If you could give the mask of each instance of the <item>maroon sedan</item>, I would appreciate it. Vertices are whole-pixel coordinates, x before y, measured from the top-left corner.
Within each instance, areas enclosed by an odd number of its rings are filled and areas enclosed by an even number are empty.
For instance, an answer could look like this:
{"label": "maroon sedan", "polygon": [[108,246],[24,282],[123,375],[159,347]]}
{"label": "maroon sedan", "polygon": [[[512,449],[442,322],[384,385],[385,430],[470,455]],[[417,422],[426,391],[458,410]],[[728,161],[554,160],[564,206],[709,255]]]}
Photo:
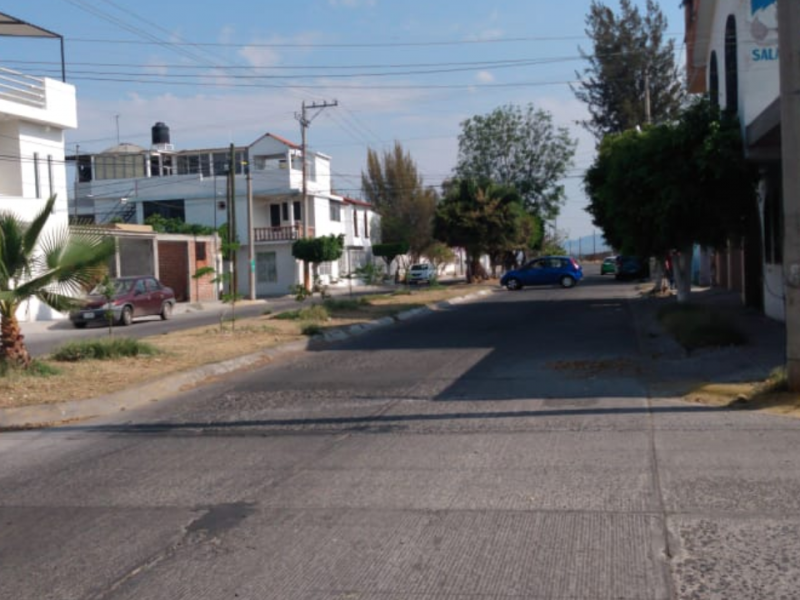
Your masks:
{"label": "maroon sedan", "polygon": [[99,286],[92,290],[81,307],[70,312],[70,319],[76,328],[83,328],[89,323],[95,322],[103,324],[108,323],[108,311],[112,311],[114,322],[127,326],[137,317],[157,315],[163,320],[170,319],[175,302],[175,296],[172,289],[163,285],[153,276],[141,276],[139,277],[125,277],[112,280],[114,295],[109,304]]}

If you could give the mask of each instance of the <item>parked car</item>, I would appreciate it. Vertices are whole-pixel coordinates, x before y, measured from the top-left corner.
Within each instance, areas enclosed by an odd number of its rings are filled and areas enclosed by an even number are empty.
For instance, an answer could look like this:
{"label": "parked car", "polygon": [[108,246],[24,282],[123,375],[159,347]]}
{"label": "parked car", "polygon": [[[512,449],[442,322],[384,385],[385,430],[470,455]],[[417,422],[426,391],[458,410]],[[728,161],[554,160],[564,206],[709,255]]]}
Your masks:
{"label": "parked car", "polygon": [[574,287],[583,277],[582,268],[574,258],[563,256],[547,256],[537,258],[529,262],[519,269],[512,270],[505,273],[499,282],[509,290],[518,290],[525,286],[559,284],[566,288]]}
{"label": "parked car", "polygon": [[408,284],[432,283],[436,276],[436,269],[432,264],[426,263],[421,263],[419,264],[415,264],[411,266],[408,272],[406,280]]}
{"label": "parked car", "polygon": [[616,274],[616,256],[611,256],[604,259],[601,265],[601,275],[612,274]]}
{"label": "parked car", "polygon": [[110,304],[104,295],[101,286],[95,287],[84,300],[81,307],[71,312],[69,316],[75,328],[84,328],[89,323],[97,322],[103,324],[108,322],[107,311],[112,311],[114,322],[125,326],[130,325],[133,319],[145,316],[159,315],[163,321],[171,318],[176,296],[172,289],[162,284],[154,277],[143,276],[141,277],[125,277],[111,280],[114,291]]}
{"label": "parked car", "polygon": [[616,262],[615,279],[620,280],[644,279],[650,276],[649,262],[645,259],[635,256],[616,256]]}

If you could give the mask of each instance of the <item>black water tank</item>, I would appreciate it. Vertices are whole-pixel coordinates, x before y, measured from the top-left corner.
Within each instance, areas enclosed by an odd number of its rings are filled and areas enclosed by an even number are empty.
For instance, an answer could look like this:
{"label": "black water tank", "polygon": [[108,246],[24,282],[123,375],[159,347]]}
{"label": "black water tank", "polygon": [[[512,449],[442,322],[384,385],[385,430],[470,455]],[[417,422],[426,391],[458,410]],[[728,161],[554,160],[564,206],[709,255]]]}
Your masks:
{"label": "black water tank", "polygon": [[169,127],[165,123],[161,122],[157,122],[152,128],[152,145],[165,145],[170,144],[170,136]]}

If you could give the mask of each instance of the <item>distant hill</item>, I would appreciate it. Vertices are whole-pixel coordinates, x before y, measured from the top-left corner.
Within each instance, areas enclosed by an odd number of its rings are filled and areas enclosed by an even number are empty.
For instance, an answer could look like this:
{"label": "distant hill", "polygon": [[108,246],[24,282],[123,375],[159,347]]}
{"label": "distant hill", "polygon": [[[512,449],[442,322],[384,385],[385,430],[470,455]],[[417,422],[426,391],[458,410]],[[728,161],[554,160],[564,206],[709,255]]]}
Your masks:
{"label": "distant hill", "polygon": [[578,257],[590,256],[597,254],[606,254],[612,251],[611,247],[607,243],[600,233],[593,235],[581,237],[574,239],[564,241],[565,248],[570,255]]}

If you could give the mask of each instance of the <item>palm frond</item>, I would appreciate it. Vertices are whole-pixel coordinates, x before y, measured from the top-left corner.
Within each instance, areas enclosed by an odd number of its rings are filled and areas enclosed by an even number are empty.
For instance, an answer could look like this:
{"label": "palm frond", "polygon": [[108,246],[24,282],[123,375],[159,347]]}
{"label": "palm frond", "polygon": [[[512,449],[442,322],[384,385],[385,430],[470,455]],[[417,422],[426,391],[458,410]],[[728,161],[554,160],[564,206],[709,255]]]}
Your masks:
{"label": "palm frond", "polygon": [[27,255],[32,255],[41,235],[44,230],[51,215],[56,199],[55,194],[49,198],[40,212],[36,215],[31,223],[26,227],[21,250]]}
{"label": "palm frond", "polygon": [[24,253],[23,248],[26,226],[18,216],[10,212],[1,212],[0,217],[0,289],[7,290],[11,284],[12,280],[22,278],[30,272],[30,264],[31,260],[30,253]]}

